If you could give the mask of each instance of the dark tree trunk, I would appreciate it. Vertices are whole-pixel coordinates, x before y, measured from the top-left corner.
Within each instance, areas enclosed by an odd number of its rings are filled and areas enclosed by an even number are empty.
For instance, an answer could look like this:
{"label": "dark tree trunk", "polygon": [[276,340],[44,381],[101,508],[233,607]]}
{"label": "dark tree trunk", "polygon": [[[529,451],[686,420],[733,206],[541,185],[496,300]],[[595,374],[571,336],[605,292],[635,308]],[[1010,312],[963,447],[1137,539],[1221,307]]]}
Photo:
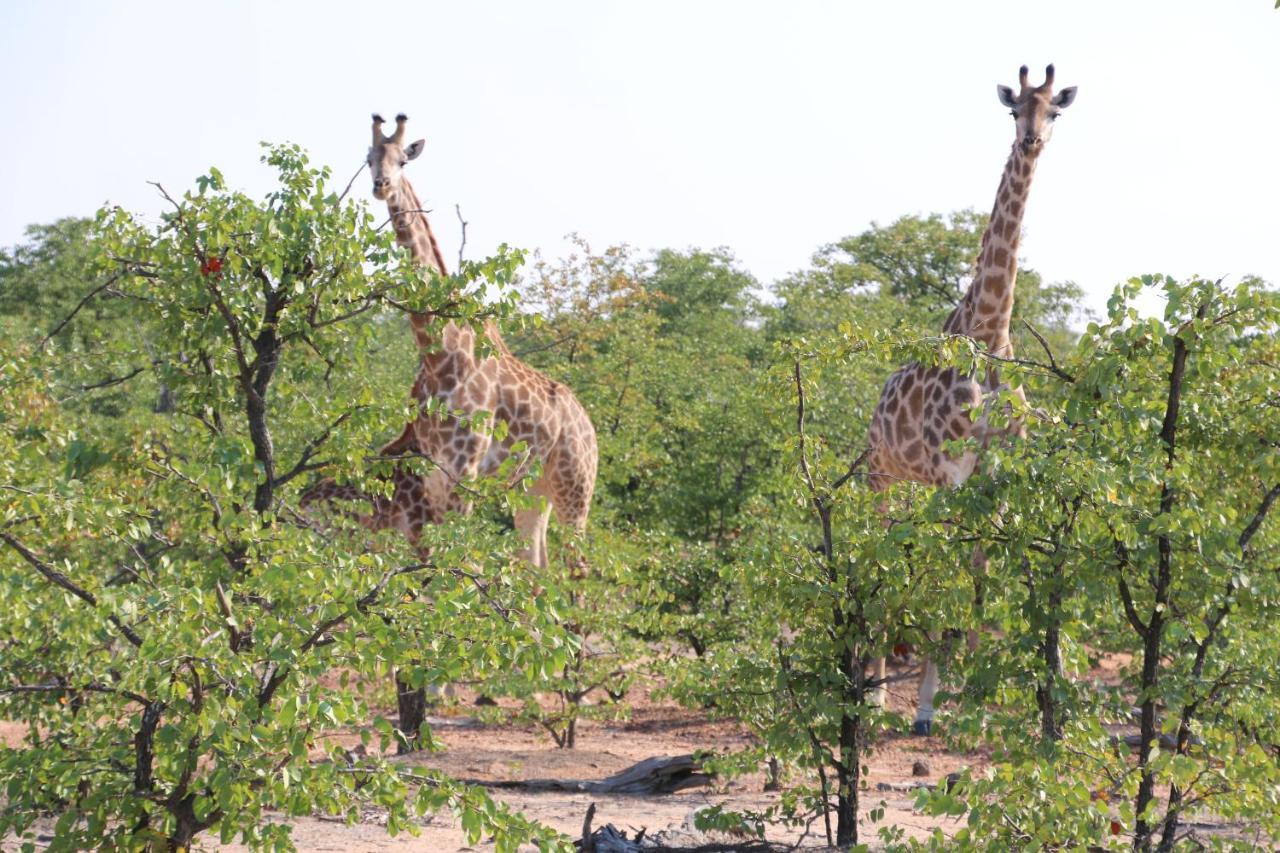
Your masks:
{"label": "dark tree trunk", "polygon": [[398,672],[395,679],[399,717],[397,727],[404,737],[406,744],[399,748],[400,753],[416,751],[419,747],[419,732],[426,718],[427,700],[425,687],[413,688],[401,679]]}
{"label": "dark tree trunk", "polygon": [[841,766],[838,770],[839,784],[837,795],[837,829],[836,836],[837,846],[844,847],[858,844],[858,825],[861,758],[860,754],[861,724],[860,716],[844,714],[841,721],[840,740]]}
{"label": "dark tree trunk", "polygon": [[1063,716],[1058,702],[1053,695],[1055,687],[1063,678],[1061,654],[1061,628],[1062,624],[1061,609],[1064,593],[1062,586],[1062,565],[1054,566],[1048,585],[1045,613],[1046,623],[1041,648],[1044,671],[1042,680],[1036,689],[1037,701],[1041,714],[1041,733],[1044,740],[1051,742],[1061,741],[1063,734]]}
{"label": "dark tree trunk", "polygon": [[1037,686],[1036,695],[1041,714],[1041,736],[1047,741],[1056,742],[1061,740],[1063,734],[1062,727],[1063,721],[1053,691],[1062,674],[1062,667],[1060,653],[1060,622],[1055,611],[1050,614],[1050,624],[1046,627],[1044,639],[1041,646],[1045,670],[1042,682]]}
{"label": "dark tree trunk", "polygon": [[[1157,537],[1158,563],[1155,579],[1153,608],[1145,630],[1143,654],[1141,720],[1141,743],[1139,755],[1140,781],[1135,806],[1138,817],[1135,828],[1134,849],[1150,852],[1155,828],[1141,816],[1154,799],[1155,776],[1150,767],[1151,742],[1158,736],[1155,712],[1164,626],[1168,615],[1171,596],[1173,562],[1172,541],[1166,532]],[[1177,336],[1173,343],[1173,359],[1169,378],[1167,402],[1160,437],[1164,445],[1169,466],[1173,466],[1176,456],[1176,440],[1183,383],[1188,352],[1185,341]],[[1177,495],[1167,479],[1162,488],[1159,508],[1161,516],[1168,516],[1175,504]],[[1177,812],[1173,811],[1166,832],[1171,835],[1177,830]],[[1201,319],[1206,315],[1208,303],[1199,306],[1196,315]]]}

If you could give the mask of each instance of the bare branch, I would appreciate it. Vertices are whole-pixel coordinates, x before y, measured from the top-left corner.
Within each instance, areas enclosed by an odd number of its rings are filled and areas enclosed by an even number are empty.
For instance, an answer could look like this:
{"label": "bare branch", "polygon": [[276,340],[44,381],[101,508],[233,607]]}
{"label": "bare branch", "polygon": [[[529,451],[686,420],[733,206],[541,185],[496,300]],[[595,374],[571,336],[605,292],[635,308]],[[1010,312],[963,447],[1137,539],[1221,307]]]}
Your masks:
{"label": "bare branch", "polygon": [[353,175],[343,191],[338,197],[337,201],[339,205],[349,192],[355,181],[368,164],[367,161],[362,161],[360,166]]}
{"label": "bare branch", "polygon": [[1049,368],[1051,372],[1068,382],[1074,384],[1075,380],[1072,375],[1060,369],[1050,346],[1042,335],[1030,322],[1023,318],[1022,322],[1040,344],[1049,359]]}
{"label": "bare branch", "polygon": [[382,223],[378,227],[375,231],[380,231],[393,221],[397,217],[416,213],[425,214],[429,214],[434,211],[430,209],[407,209],[403,210],[399,210],[392,214]]}
{"label": "bare branch", "polygon": [[563,344],[571,341],[579,337],[581,331],[574,331],[548,343],[524,348],[514,353],[519,358],[523,358],[531,354],[555,348]]}
{"label": "bare branch", "polygon": [[977,354],[982,358],[1003,364],[1011,364],[1026,367],[1036,368],[1070,383],[1074,383],[1074,376],[1055,365],[1048,364],[1028,359],[1013,357],[1000,356],[986,350],[982,350]]}
{"label": "bare branch", "polygon": [[467,227],[469,223],[463,218],[459,204],[455,204],[455,212],[460,223],[461,235],[461,241],[458,252],[458,267],[461,268],[464,260],[464,254],[467,238]]}

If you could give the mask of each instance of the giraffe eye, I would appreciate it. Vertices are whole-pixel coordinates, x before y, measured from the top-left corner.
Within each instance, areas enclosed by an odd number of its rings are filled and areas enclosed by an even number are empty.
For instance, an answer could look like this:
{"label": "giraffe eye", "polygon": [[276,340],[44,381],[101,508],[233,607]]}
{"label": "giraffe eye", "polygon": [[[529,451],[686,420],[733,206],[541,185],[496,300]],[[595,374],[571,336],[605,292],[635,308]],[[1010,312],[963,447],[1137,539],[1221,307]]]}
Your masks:
{"label": "giraffe eye", "polygon": [[1009,114],[1015,118],[1019,117],[1018,116],[1018,113],[1016,109],[1011,109]]}
{"label": "giraffe eye", "polygon": [[1053,111],[1048,114],[1049,120],[1055,120],[1059,117],[1060,113],[1057,111]]}
{"label": "giraffe eye", "polygon": [[403,168],[407,165],[407,160],[401,160],[399,164],[399,166]]}

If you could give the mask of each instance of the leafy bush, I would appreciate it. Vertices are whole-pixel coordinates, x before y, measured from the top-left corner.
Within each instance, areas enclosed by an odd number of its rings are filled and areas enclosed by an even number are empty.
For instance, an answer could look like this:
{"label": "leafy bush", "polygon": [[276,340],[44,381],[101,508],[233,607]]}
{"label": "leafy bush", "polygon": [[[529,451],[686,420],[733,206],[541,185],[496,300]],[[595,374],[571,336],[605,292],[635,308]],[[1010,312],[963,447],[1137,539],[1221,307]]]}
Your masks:
{"label": "leafy bush", "polygon": [[[573,646],[527,573],[509,572],[513,539],[475,525],[466,536],[437,529],[431,560],[422,560],[397,538],[314,529],[296,508],[301,485],[318,471],[386,489],[366,453],[379,432],[408,418],[406,384],[383,384],[371,353],[387,304],[421,309],[455,299],[462,323],[509,311],[516,254],[504,253],[447,278],[425,276],[373,223],[371,213],[328,189],[329,176],[294,146],[276,146],[263,159],[278,172],[278,186],[260,202],[233,191],[213,169],[151,229],[118,208],[99,213],[92,242],[99,282],[93,293],[129,306],[127,326],[100,340],[91,360],[80,340],[5,345],[0,372],[0,576],[8,605],[0,619],[0,715],[29,724],[25,745],[0,752],[0,835],[28,836],[36,819],[56,813],[54,849],[166,847],[185,850],[202,831],[263,848],[288,848],[288,825],[262,822],[266,809],[297,816],[318,810],[355,819],[363,805],[387,810],[389,832],[413,828],[413,815],[441,807],[458,811],[470,837],[496,832],[502,850],[529,839],[546,848],[561,844],[555,836],[498,807],[481,792],[436,776],[415,777],[381,756],[400,737],[386,720],[376,720],[379,750],[363,757],[344,750],[332,736],[375,717],[348,679],[387,678],[393,668],[408,667],[423,678],[514,667],[544,672],[564,666]],[[108,417],[74,403],[97,392],[83,371],[119,365],[118,385],[150,379],[172,393],[168,413],[136,405]]]}

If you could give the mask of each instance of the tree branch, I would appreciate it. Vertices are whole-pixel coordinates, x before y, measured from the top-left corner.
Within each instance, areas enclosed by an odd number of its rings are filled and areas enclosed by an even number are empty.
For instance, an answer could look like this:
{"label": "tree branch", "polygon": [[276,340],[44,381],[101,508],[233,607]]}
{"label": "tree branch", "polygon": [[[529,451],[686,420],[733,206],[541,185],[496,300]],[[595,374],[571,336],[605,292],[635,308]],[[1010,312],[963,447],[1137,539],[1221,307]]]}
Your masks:
{"label": "tree branch", "polygon": [[1074,376],[1060,369],[1057,363],[1051,348],[1041,333],[1029,322],[1024,317],[1021,321],[1040,344],[1050,361],[1049,368],[1053,373],[1068,382],[1074,384],[1075,380]]}
{"label": "tree branch", "polygon": [[344,422],[355,412],[365,407],[360,405],[346,411],[324,429],[322,433],[308,442],[296,464],[289,471],[274,479],[274,486],[279,488],[307,471],[316,469],[324,466],[308,464],[318,450],[329,438],[334,430]]}
{"label": "tree branch", "polygon": [[122,696],[132,701],[145,705],[151,704],[151,700],[146,697],[131,691],[114,688],[99,682],[92,682],[79,686],[52,683],[31,685],[15,685],[7,687],[0,687],[0,694],[71,693],[87,692]]}
{"label": "tree branch", "polygon": [[78,386],[81,392],[85,392],[121,384],[138,375],[148,369],[146,366],[136,368],[125,375],[109,378],[96,383]]}
{"label": "tree branch", "polygon": [[[424,569],[436,567],[434,563],[421,562],[389,570],[383,574],[382,578],[359,599],[355,603],[356,612],[363,613],[377,600],[391,580],[399,576]],[[301,653],[306,653],[322,644],[321,639],[331,630],[349,618],[351,612],[345,612],[321,623],[308,637],[299,648]],[[290,670],[285,666],[273,670],[264,682],[258,696],[258,703],[260,707],[267,705],[273,697],[275,692],[288,676]]]}
{"label": "tree branch", "polygon": [[458,252],[458,268],[461,269],[464,258],[464,252],[467,240],[467,227],[469,223],[463,218],[459,204],[455,204],[455,212],[460,223],[461,235],[461,241]]}
{"label": "tree branch", "polygon": [[1242,531],[1238,539],[1239,548],[1247,555],[1250,542],[1262,524],[1272,506],[1280,495],[1280,483],[1278,483],[1267,492],[1249,523]]}
{"label": "tree branch", "polygon": [[105,290],[117,280],[122,273],[117,272],[100,285],[96,287],[83,297],[68,315],[60,322],[41,341],[38,348],[42,349],[60,332],[65,328],[84,306],[95,296]]}
{"label": "tree branch", "polygon": [[[65,575],[43,561],[16,539],[7,533],[0,532],[0,538],[21,556],[27,562],[49,581],[59,587],[75,595],[95,608],[99,605],[96,596],[74,583]],[[143,644],[143,640],[137,633],[114,614],[108,613],[106,617],[132,645],[140,648]]]}

